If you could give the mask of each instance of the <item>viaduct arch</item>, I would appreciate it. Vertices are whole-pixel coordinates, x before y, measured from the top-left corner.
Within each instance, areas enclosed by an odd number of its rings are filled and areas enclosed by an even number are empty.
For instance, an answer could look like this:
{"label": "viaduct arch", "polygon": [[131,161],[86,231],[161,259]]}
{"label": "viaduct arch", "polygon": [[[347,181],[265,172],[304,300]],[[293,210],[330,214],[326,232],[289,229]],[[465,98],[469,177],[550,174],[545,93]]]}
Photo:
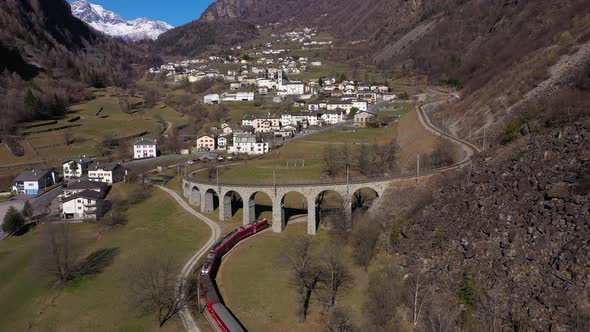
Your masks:
{"label": "viaduct arch", "polygon": [[[273,232],[282,232],[286,225],[283,199],[287,193],[293,192],[300,193],[307,202],[307,233],[314,236],[317,232],[317,212],[318,196],[324,191],[335,191],[343,200],[345,222],[350,225],[352,217],[353,204],[358,207],[367,204],[358,199],[357,192],[368,189],[374,190],[377,199],[384,196],[385,189],[391,185],[395,178],[349,183],[319,184],[282,185],[246,185],[216,184],[206,183],[192,177],[184,177],[183,182],[183,195],[188,198],[192,204],[199,205],[202,212],[213,212],[216,208],[216,202],[219,206],[219,220],[226,220],[232,217],[232,199],[225,199],[229,192],[233,192],[241,198],[243,210],[243,223],[246,224],[256,219],[255,205],[255,196],[259,193],[265,193],[272,201],[272,213],[273,219],[272,226]],[[463,166],[470,164],[473,155],[481,151],[479,147],[467,141],[450,135],[435,127],[431,122],[426,113],[441,104],[445,104],[458,97],[451,94],[449,100],[437,101],[420,106],[416,109],[419,121],[428,131],[461,147],[464,155],[463,159],[454,165],[431,171],[426,174],[420,174],[415,177],[416,179],[438,173],[459,169]]]}
{"label": "viaduct arch", "polygon": [[289,193],[297,193],[305,197],[307,213],[307,233],[314,236],[317,232],[318,197],[324,192],[331,191],[336,193],[342,198],[345,221],[347,225],[351,224],[353,204],[356,193],[365,188],[372,189],[378,197],[382,197],[387,187],[391,184],[392,180],[382,181],[342,184],[276,185],[250,185],[214,184],[202,182],[196,179],[187,177],[183,179],[183,192],[185,197],[189,198],[190,203],[199,206],[202,212],[210,213],[218,208],[219,219],[223,221],[230,219],[236,206],[236,197],[241,198],[241,206],[243,210],[243,224],[248,224],[256,219],[256,195],[262,193],[269,197],[272,202],[272,228],[274,232],[282,232],[287,223],[285,211],[284,197]]}

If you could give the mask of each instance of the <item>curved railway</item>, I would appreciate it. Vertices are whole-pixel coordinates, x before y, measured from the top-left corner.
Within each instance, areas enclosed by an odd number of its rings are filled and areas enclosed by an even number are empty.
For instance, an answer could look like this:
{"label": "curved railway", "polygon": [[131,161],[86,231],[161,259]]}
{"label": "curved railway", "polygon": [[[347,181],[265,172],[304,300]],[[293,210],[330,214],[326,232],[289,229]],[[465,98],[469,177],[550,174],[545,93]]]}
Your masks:
{"label": "curved railway", "polygon": [[[238,228],[215,244],[209,253],[207,261],[199,272],[199,305],[203,305],[205,314],[212,327],[217,331],[244,331],[245,329],[227,308],[224,304],[215,284],[214,277],[222,257],[240,241],[269,227],[268,222],[264,219]],[[434,126],[424,110],[423,106],[446,102],[457,97],[448,93],[449,99],[425,104],[416,108],[419,120],[426,129],[436,135],[454,142],[462,146],[466,154],[462,160],[453,165],[423,173],[422,177],[451,170],[460,169],[464,166],[470,164],[473,156],[482,150],[474,144],[446,133]],[[186,280],[187,274],[194,269],[197,260],[211,244],[209,242],[189,261],[183,270],[182,280]],[[182,315],[183,324],[188,332],[199,331],[189,310]],[[399,176],[394,178],[364,181],[364,183],[374,183],[378,181],[390,181],[396,179],[411,179],[417,176]],[[308,184],[286,184],[283,186],[320,186],[333,185],[337,183],[312,183]],[[218,237],[219,229],[217,225],[210,225],[214,231],[210,241],[213,241]],[[266,185],[254,185],[232,184],[232,186],[241,186],[245,187],[254,186],[261,187]],[[180,201],[180,197],[175,197],[180,203],[186,205],[185,201]],[[190,175],[188,180],[195,181]],[[283,185],[271,185],[275,187]],[[223,184],[217,182],[218,186]],[[195,211],[187,206],[189,210]]]}
{"label": "curved railway", "polygon": [[261,219],[246,225],[238,228],[224,237],[215,244],[210,251],[205,262],[202,266],[198,274],[198,293],[199,297],[198,304],[200,310],[202,309],[210,325],[215,331],[228,332],[240,332],[245,331],[243,326],[225,305],[216,285],[215,277],[223,257],[227,253],[241,241],[262,231],[269,227],[269,222],[265,219]]}

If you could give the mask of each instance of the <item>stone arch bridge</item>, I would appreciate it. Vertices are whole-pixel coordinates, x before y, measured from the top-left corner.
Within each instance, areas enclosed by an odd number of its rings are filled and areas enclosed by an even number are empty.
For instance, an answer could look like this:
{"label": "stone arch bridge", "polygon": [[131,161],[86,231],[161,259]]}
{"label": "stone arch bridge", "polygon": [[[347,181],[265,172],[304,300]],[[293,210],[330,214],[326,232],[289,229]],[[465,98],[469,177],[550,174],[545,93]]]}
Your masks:
{"label": "stone arch bridge", "polygon": [[255,199],[257,194],[262,193],[269,197],[272,202],[272,228],[274,232],[282,232],[287,222],[285,212],[285,196],[290,193],[298,193],[304,197],[307,204],[307,233],[315,236],[317,229],[318,198],[325,192],[335,192],[342,198],[345,221],[349,226],[351,220],[354,195],[362,190],[369,189],[376,193],[377,197],[382,197],[386,189],[392,184],[392,179],[371,182],[322,184],[276,185],[253,185],[213,184],[188,177],[183,180],[183,195],[188,198],[191,204],[200,205],[201,212],[212,213],[218,205],[219,219],[223,221],[232,218],[232,204],[234,204],[234,195],[239,195],[242,201],[243,217],[243,223],[246,224],[256,219]]}
{"label": "stone arch bridge", "polygon": [[[286,225],[284,201],[287,194],[295,192],[304,196],[307,204],[307,233],[313,235],[317,233],[317,204],[319,196],[325,192],[336,192],[342,198],[345,217],[345,221],[349,226],[352,216],[352,204],[355,193],[367,188],[373,190],[378,197],[382,197],[386,189],[395,181],[405,177],[374,180],[368,180],[363,182],[281,185],[240,185],[207,183],[189,176],[183,179],[183,190],[185,197],[189,197],[191,203],[200,205],[202,212],[210,213],[215,210],[216,196],[219,209],[219,220],[226,220],[232,217],[232,204],[234,195],[239,195],[242,201],[243,213],[243,223],[246,224],[256,219],[255,200],[257,193],[265,193],[272,202],[272,227],[274,232],[282,232]],[[416,108],[420,123],[430,132],[461,147],[463,152],[463,159],[454,165],[430,171],[424,174],[418,174],[415,178],[458,169],[471,163],[472,156],[481,151],[479,147],[465,140],[450,135],[435,127],[425,113],[458,97],[450,94],[449,99],[431,102]],[[438,94],[446,94],[434,91]]]}

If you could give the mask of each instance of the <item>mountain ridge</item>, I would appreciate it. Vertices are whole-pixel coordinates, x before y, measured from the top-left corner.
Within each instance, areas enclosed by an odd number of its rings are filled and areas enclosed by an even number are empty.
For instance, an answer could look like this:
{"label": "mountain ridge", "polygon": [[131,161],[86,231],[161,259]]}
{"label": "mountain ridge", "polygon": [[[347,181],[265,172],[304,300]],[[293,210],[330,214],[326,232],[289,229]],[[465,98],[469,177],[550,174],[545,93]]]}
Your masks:
{"label": "mountain ridge", "polygon": [[99,5],[91,3],[86,0],[80,0],[70,3],[72,10],[72,14],[92,27],[97,30],[111,36],[131,41],[138,41],[148,39],[155,40],[161,34],[173,28],[173,26],[163,21],[151,20],[147,18],[137,18],[133,20],[126,20],[122,17],[114,12],[110,11]]}

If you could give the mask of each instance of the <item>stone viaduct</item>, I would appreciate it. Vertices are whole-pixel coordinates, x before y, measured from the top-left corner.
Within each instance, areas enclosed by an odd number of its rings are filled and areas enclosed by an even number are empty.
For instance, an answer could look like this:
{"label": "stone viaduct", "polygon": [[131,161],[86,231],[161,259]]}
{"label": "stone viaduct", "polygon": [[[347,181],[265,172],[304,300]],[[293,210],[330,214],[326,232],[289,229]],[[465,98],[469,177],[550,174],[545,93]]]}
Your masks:
{"label": "stone viaduct", "polygon": [[[305,197],[307,205],[307,232],[312,235],[316,234],[318,225],[317,221],[318,199],[322,193],[331,191],[337,193],[342,198],[346,222],[349,226],[352,216],[352,205],[354,194],[363,189],[371,189],[376,193],[378,198],[383,196],[386,189],[396,180],[402,179],[402,177],[360,182],[282,185],[241,185],[208,183],[189,176],[183,179],[183,192],[185,197],[189,197],[191,204],[200,205],[202,212],[210,213],[214,211],[217,204],[219,211],[219,219],[223,221],[232,217],[232,197],[239,195],[243,204],[243,223],[246,224],[256,219],[255,198],[258,193],[266,194],[272,202],[272,227],[274,232],[282,232],[287,222],[285,214],[285,196],[289,193],[298,193]],[[478,146],[459,138],[451,136],[435,127],[425,113],[431,111],[441,105],[449,102],[458,96],[450,95],[450,99],[428,103],[417,108],[418,119],[424,127],[433,134],[460,146],[463,151],[463,158],[457,163],[451,166],[445,167],[412,177],[404,177],[417,179],[420,177],[457,169],[469,164],[473,155],[481,150]],[[435,92],[440,95],[445,93]]]}
{"label": "stone viaduct", "polygon": [[201,211],[209,214],[218,206],[220,220],[228,220],[232,215],[232,196],[238,194],[242,200],[243,216],[243,223],[246,224],[256,219],[255,199],[257,194],[262,193],[269,197],[272,202],[272,228],[274,232],[282,232],[287,222],[285,214],[285,196],[290,193],[298,193],[305,197],[307,205],[307,233],[315,236],[317,229],[318,198],[322,193],[331,191],[336,193],[342,198],[346,222],[350,223],[352,216],[352,204],[354,194],[364,189],[370,189],[376,193],[377,197],[382,197],[386,189],[393,180],[356,183],[348,183],[293,185],[232,185],[207,183],[193,178],[188,177],[183,180],[183,190],[185,197],[188,197],[191,204],[200,205]]}

